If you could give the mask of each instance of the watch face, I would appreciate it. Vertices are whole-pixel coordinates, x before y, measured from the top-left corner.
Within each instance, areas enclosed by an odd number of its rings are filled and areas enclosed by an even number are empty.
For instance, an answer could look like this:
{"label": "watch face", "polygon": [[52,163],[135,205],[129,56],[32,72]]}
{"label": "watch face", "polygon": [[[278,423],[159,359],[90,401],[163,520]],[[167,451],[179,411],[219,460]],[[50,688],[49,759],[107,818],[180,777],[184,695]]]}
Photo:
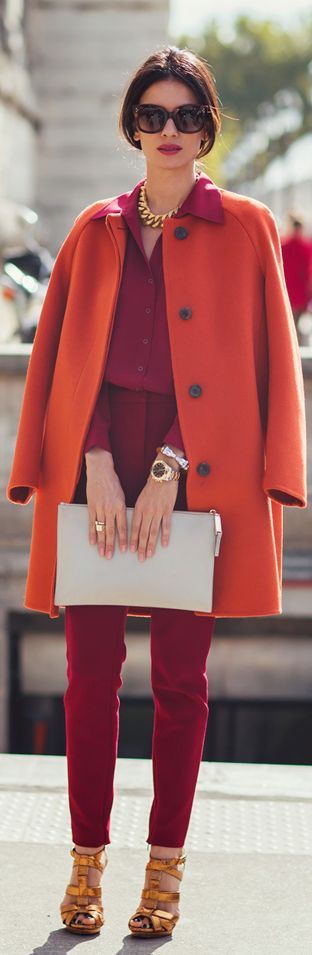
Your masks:
{"label": "watch face", "polygon": [[166,465],[163,461],[159,461],[154,463],[153,468],[153,472],[156,477],[159,477],[166,473]]}

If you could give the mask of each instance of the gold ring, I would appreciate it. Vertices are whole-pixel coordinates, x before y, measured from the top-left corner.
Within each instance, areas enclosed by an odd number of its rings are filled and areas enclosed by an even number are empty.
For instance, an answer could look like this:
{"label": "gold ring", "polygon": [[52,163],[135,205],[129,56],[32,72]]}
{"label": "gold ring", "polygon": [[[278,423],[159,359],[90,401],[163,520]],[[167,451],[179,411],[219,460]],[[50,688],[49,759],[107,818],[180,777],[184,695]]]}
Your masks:
{"label": "gold ring", "polygon": [[107,522],[101,522],[96,520],[95,523],[96,530],[99,532],[103,531],[104,527],[105,529],[105,523]]}

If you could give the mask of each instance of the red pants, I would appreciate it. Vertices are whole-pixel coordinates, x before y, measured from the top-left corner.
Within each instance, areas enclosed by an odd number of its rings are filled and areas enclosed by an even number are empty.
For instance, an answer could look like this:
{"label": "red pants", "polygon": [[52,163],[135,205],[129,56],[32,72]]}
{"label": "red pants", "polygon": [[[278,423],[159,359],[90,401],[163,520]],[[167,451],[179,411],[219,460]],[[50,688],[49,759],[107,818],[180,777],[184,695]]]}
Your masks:
{"label": "red pants", "polygon": [[[65,625],[68,685],[64,697],[69,798],[73,842],[86,847],[110,843],[110,816],[114,794],[113,781],[118,745],[120,701],[117,690],[122,686],[121,669],[126,658],[125,629],[128,607],[108,605],[77,605],[65,607]],[[152,747],[154,793],[146,843],[165,846],[183,846],[188,827],[203,748],[209,710],[206,665],[216,617],[197,617],[192,611],[156,608],[151,608],[150,648],[151,658],[151,684],[155,708]],[[136,391],[110,386],[111,419],[111,442],[115,468],[125,493],[126,505],[132,508],[147,479],[150,466],[175,414],[175,397],[143,391]],[[175,508],[186,510],[185,476],[181,474]],[[86,503],[84,463],[73,500]],[[159,536],[156,546],[161,546]]]}

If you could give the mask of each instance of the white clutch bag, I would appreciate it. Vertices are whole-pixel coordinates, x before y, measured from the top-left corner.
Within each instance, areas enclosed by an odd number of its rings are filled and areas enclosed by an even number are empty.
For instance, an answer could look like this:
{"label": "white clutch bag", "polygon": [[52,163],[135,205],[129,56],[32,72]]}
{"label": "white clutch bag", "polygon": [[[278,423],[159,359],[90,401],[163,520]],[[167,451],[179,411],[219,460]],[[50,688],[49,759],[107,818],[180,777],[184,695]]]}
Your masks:
{"label": "white clutch bag", "polygon": [[[120,552],[117,528],[113,556],[109,559],[99,555],[97,545],[89,544],[88,533],[88,504],[62,503],[58,503],[57,531],[57,562],[55,596],[55,603],[60,606],[76,604],[107,604],[114,605],[170,608],[212,612],[214,561],[219,554],[222,532],[220,514],[214,510],[205,512],[172,510],[169,544],[166,548],[161,545],[159,532],[154,554],[140,563],[137,552]],[[127,506],[128,543],[134,508]]]}

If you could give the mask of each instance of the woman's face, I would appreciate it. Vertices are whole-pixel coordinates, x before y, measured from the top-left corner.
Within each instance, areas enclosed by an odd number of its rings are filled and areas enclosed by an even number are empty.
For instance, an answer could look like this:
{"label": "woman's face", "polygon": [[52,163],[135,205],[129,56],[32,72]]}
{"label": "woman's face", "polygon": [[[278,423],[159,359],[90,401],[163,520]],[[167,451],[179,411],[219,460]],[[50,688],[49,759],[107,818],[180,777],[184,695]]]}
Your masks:
{"label": "woman's face", "polygon": [[[207,131],[203,128],[199,132],[189,133],[180,132],[175,125],[173,117],[169,117],[162,131],[151,134],[143,132],[136,128],[134,134],[134,138],[141,141],[141,147],[146,159],[147,163],[160,169],[179,168],[188,164],[193,164],[200,149],[201,141],[207,137]],[[179,106],[189,104],[195,105],[199,103],[197,96],[189,86],[178,80],[170,78],[152,83],[140,98],[139,104],[151,104],[165,107],[170,111]],[[160,152],[158,147],[169,144],[181,146],[179,151],[172,153]]]}

